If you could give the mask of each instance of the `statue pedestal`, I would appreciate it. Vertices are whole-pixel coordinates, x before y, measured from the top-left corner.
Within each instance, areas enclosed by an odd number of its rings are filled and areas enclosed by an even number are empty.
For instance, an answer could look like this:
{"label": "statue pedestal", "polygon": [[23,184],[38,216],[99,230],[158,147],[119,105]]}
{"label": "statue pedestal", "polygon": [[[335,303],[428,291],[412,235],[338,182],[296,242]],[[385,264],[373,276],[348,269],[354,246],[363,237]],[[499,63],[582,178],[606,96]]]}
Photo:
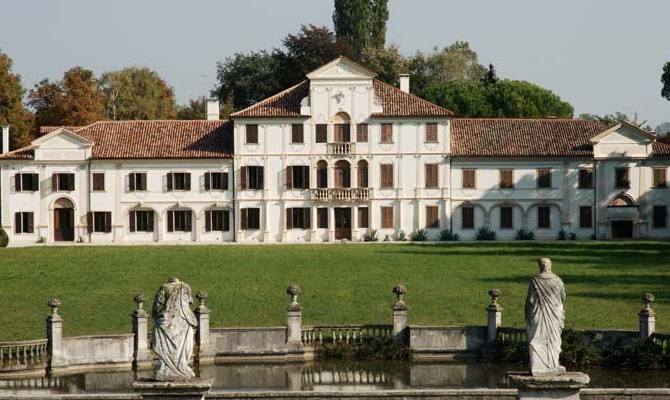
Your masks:
{"label": "statue pedestal", "polygon": [[212,380],[195,378],[191,380],[183,382],[175,382],[148,380],[139,380],[132,383],[133,391],[141,395],[143,400],[204,400],[205,394],[210,391],[212,384]]}
{"label": "statue pedestal", "polygon": [[590,379],[588,375],[580,372],[569,372],[559,375],[533,376],[528,372],[509,372],[508,376],[512,384],[518,388],[518,399],[523,400],[579,400],[579,391],[589,383]]}

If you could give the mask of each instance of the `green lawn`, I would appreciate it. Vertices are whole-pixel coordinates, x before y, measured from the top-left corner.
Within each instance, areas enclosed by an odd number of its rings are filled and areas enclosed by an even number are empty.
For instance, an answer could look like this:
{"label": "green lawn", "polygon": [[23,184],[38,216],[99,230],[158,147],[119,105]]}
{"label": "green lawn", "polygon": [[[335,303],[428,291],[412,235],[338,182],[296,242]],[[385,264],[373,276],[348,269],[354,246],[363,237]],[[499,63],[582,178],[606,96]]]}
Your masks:
{"label": "green lawn", "polygon": [[242,245],[150,247],[45,247],[0,249],[0,340],[32,339],[44,336],[44,320],[48,313],[47,301],[50,296],[61,298],[65,335],[130,332],[134,294],[141,292],[148,298],[147,310],[159,285],[170,276],[177,276],[191,285],[194,292],[203,289],[209,291],[212,327],[284,325],[286,301],[285,287],[294,281],[304,289],[299,301],[304,307],[304,324],[390,323],[393,298],[391,289],[397,281],[407,285],[411,324],[484,324],[486,320],[487,290],[496,287],[502,290],[503,324],[509,326],[522,326],[522,314],[528,279],[537,271],[536,258],[547,255],[553,259],[555,270],[567,285],[567,326],[575,328],[610,328],[637,329],[637,313],[641,306],[640,297],[646,290],[656,294],[657,330],[668,331],[670,325],[670,242],[589,242],[462,243],[439,245],[384,244],[246,246]]}

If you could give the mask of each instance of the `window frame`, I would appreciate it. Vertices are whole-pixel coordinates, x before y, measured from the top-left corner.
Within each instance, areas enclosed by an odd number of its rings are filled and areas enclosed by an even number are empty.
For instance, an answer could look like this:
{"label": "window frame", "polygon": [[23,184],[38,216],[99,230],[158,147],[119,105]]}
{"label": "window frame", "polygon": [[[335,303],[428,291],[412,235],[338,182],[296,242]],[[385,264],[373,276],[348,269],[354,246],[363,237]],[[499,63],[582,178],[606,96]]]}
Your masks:
{"label": "window frame", "polygon": [[[440,227],[439,206],[435,205],[425,205],[425,229],[436,229]],[[429,214],[433,213],[436,215],[432,216]]]}
{"label": "window frame", "polygon": [[[229,177],[227,171],[207,171],[204,175],[204,191],[225,191],[229,190],[229,183],[228,185]],[[215,185],[215,179],[212,179],[216,176],[218,176],[220,180],[219,185]],[[220,186],[216,188],[215,186]]]}
{"label": "window frame", "polygon": [[[55,192],[71,192],[76,190],[76,178],[74,173],[70,172],[54,172],[52,175],[52,190],[55,186]],[[61,176],[66,176],[69,178],[65,181],[67,182],[67,187],[63,189],[61,187],[62,181]],[[53,181],[55,178],[56,182],[54,184]],[[71,177],[71,182],[70,180]]]}
{"label": "window frame", "polygon": [[321,144],[325,144],[328,143],[328,125],[326,124],[315,124],[315,143]]}
{"label": "window frame", "polygon": [[[130,172],[128,175],[128,192],[143,192],[147,191],[148,183],[147,172]],[[144,185],[138,185],[138,176],[143,178],[139,180]],[[138,189],[138,186],[143,186],[143,188]]]}
{"label": "window frame", "polygon": [[[381,220],[381,225],[380,225],[382,229],[394,229],[394,206],[381,206],[380,208]],[[385,215],[385,213],[391,214],[390,215],[390,222],[387,219],[389,215]]]}
{"label": "window frame", "polygon": [[289,207],[285,209],[286,221],[285,225],[287,230],[311,230],[311,207]]}
{"label": "window frame", "polygon": [[34,211],[18,211],[14,213],[14,234],[34,234]]}
{"label": "window frame", "polygon": [[[425,134],[424,139],[425,143],[439,143],[438,130],[438,124],[434,122],[432,123],[426,123],[425,128]],[[433,137],[434,134],[434,139]]]}
{"label": "window frame", "polygon": [[356,142],[359,143],[368,143],[369,137],[369,127],[367,123],[360,123],[356,125]]}
{"label": "window frame", "polygon": [[[435,189],[439,188],[439,163],[424,163],[424,188],[429,189]],[[429,176],[429,169],[431,169],[434,168],[434,172],[431,172],[432,176]],[[433,179],[429,182],[429,177]]]}
{"label": "window frame", "polygon": [[107,233],[111,233],[113,224],[111,211],[89,211],[87,214],[87,229],[89,234]]}
{"label": "window frame", "polygon": [[304,144],[304,124],[291,124],[291,144]]}
{"label": "window frame", "polygon": [[[579,206],[579,229],[593,229],[593,206],[590,205],[586,206]],[[588,214],[588,224],[585,223],[587,218],[585,214]],[[588,212],[584,211],[588,210]]]}
{"label": "window frame", "polygon": [[[17,172],[14,176],[14,192],[35,192],[39,191],[39,185],[40,187],[39,178],[39,174],[32,172]],[[25,185],[25,180],[23,179],[28,177],[30,177],[30,185]],[[24,187],[29,186],[29,189]]]}
{"label": "window frame", "polygon": [[[193,231],[193,211],[190,209],[185,209],[179,208],[177,209],[168,210],[167,217],[167,226],[166,228],[168,233],[188,233]],[[182,215],[183,212],[183,221],[178,216]],[[179,227],[176,225],[182,225],[182,221],[183,223],[183,227]]]}
{"label": "window frame", "polygon": [[[394,186],[394,163],[384,163],[380,165],[380,189],[392,189]],[[388,176],[390,171],[390,178]]]}
{"label": "window frame", "polygon": [[[665,205],[654,205],[652,211],[652,229],[664,229],[668,227],[668,207]],[[661,214],[662,215],[657,215],[657,212]]]}
{"label": "window frame", "polygon": [[[615,172],[614,176],[615,180],[614,185],[615,189],[631,189],[630,174],[630,167],[615,167]],[[625,172],[625,181],[620,181],[620,175],[619,177],[620,172]]]}
{"label": "window frame", "polygon": [[[248,145],[258,145],[259,143],[259,128],[258,124],[246,124],[245,127],[245,144]],[[252,139],[254,140],[249,140]]]}
{"label": "window frame", "polygon": [[[514,230],[514,206],[499,206],[499,212],[500,216],[499,227],[502,230]],[[509,217],[509,225],[506,223],[508,218]],[[509,216],[508,217],[507,212],[509,211]]]}
{"label": "window frame", "polygon": [[[129,211],[129,233],[154,233],[156,224],[155,223],[155,211],[151,209],[137,209]],[[144,217],[141,220],[138,216],[138,213]],[[139,220],[142,223],[138,223]]]}
{"label": "window frame", "polygon": [[[652,167],[652,188],[657,189],[664,189],[668,187],[667,176],[667,167]],[[659,176],[657,176],[657,172],[661,172],[658,175],[662,175],[658,181]]]}
{"label": "window frame", "polygon": [[[585,167],[583,168],[579,168],[578,177],[578,189],[593,189],[593,167]],[[586,179],[588,179],[588,185],[584,185]]]}
{"label": "window frame", "polygon": [[[102,172],[99,171],[95,172],[91,172],[91,191],[96,192],[104,192],[105,190],[106,182],[106,176],[105,172]],[[102,176],[102,188],[96,188],[96,176],[98,177]]]}
{"label": "window frame", "polygon": [[311,173],[309,165],[291,165],[287,167],[286,176],[286,190],[306,190],[310,189],[310,175]]}
{"label": "window frame", "polygon": [[[551,229],[551,206],[544,205],[536,206],[537,212],[537,229]],[[542,215],[542,212],[547,212],[546,216]]]}
{"label": "window frame", "polygon": [[363,229],[368,229],[370,226],[369,219],[370,221],[369,216],[370,208],[368,207],[357,207],[358,228]]}
{"label": "window frame", "polygon": [[[166,191],[171,192],[187,192],[192,190],[191,182],[191,173],[183,171],[171,171],[166,174],[167,180],[167,184]],[[183,177],[183,182],[179,182],[176,177],[179,176]],[[178,182],[183,184],[181,188],[177,188],[177,184]]]}
{"label": "window frame", "polygon": [[[261,221],[260,208],[258,207],[246,207],[240,209],[240,230],[255,231],[260,230],[260,219]],[[250,224],[250,222],[254,222],[254,224]],[[251,210],[254,213],[250,213]]]}
{"label": "window frame", "polygon": [[[514,189],[514,169],[511,169],[507,168],[505,169],[499,169],[499,188],[502,189]],[[510,180],[509,184],[505,181],[504,177],[508,172],[510,175]]]}
{"label": "window frame", "polygon": [[[471,205],[460,206],[461,210],[461,230],[473,230],[475,227],[475,207]],[[466,220],[466,209],[468,214]],[[466,222],[470,222],[467,225]]]}
{"label": "window frame", "polygon": [[[205,211],[205,232],[230,232],[230,210],[223,208],[211,208],[206,210]],[[220,212],[220,219],[216,217]],[[220,222],[220,227],[218,226]]]}
{"label": "window frame", "polygon": [[[240,180],[240,190],[264,190],[264,166],[247,165],[241,167],[240,171],[241,175]],[[251,171],[255,171],[253,181]]]}
{"label": "window frame", "polygon": [[[471,168],[466,168],[461,170],[462,172],[462,188],[465,189],[476,189],[476,182],[477,184],[476,173],[477,169]],[[472,175],[472,184],[470,185],[465,183],[469,183],[469,179],[466,179],[466,173],[471,173]]]}
{"label": "window frame", "polygon": [[552,168],[538,168],[536,172],[537,174],[537,178],[536,185],[538,189],[552,189],[552,177],[553,173]]}
{"label": "window frame", "polygon": [[393,144],[394,142],[393,127],[393,123],[381,123],[380,126],[380,138],[379,143],[382,144]]}
{"label": "window frame", "polygon": [[317,225],[317,229],[328,229],[329,221],[329,209],[326,207],[317,207],[317,222],[316,220]]}

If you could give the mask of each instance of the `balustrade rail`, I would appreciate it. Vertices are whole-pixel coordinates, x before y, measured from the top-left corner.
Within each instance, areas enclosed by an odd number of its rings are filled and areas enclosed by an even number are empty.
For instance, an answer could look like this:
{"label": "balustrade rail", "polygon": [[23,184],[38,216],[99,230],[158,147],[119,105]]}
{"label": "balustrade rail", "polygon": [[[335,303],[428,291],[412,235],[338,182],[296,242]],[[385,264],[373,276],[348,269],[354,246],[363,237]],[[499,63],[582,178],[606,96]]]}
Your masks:
{"label": "balustrade rail", "polygon": [[508,344],[525,343],[527,342],[527,335],[525,329],[521,328],[499,327],[497,330],[496,341],[501,344],[504,345]]}
{"label": "balustrade rail", "polygon": [[302,372],[302,383],[308,387],[316,384],[320,385],[337,384],[389,384],[393,383],[393,376],[383,372],[376,372],[361,370],[350,369],[346,370],[338,370],[320,369],[307,367]]}
{"label": "balustrade rail", "polygon": [[328,143],[327,148],[328,154],[333,155],[350,155],[355,153],[355,143]]}
{"label": "balustrade rail", "polygon": [[316,189],[311,189],[311,200],[324,201],[334,200],[338,201],[369,200],[373,189],[368,188],[320,188]]}
{"label": "balustrade rail", "polygon": [[302,329],[302,341],[304,345],[313,346],[319,346],[325,343],[349,343],[362,342],[364,338],[389,338],[393,337],[393,327],[390,325],[335,325],[331,326],[321,326],[307,327]]}
{"label": "balustrade rail", "polygon": [[12,371],[33,369],[46,367],[46,363],[48,358],[47,345],[47,339],[37,339],[39,340],[8,342],[4,342],[0,343],[0,371]]}
{"label": "balustrade rail", "polygon": [[670,352],[670,335],[661,334],[657,333],[653,333],[650,337],[651,341],[655,344],[659,346],[662,350],[664,354],[669,354]]}

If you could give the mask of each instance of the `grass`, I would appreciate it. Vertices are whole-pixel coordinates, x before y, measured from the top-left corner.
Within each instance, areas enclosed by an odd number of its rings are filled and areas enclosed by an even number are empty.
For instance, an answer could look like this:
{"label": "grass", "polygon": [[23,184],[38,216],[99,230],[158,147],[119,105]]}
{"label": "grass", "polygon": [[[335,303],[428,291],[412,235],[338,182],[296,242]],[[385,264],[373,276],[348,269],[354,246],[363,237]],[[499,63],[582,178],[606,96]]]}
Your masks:
{"label": "grass", "polygon": [[503,324],[507,326],[523,326],[523,306],[529,277],[537,272],[536,259],[541,256],[552,257],[555,272],[563,278],[567,288],[567,326],[573,328],[637,329],[641,295],[648,291],[656,294],[657,330],[666,332],[670,327],[670,243],[661,241],[627,242],[588,242],[461,243],[433,245],[383,244],[245,246],[241,245],[148,247],[48,247],[0,249],[0,341],[43,338],[48,297],[57,296],[63,303],[60,313],[64,318],[64,335],[131,332],[131,313],[134,308],[133,296],[139,292],[146,294],[148,310],[155,291],[169,276],[177,276],[191,285],[194,293],[201,289],[208,290],[212,327],[284,325],[287,300],[285,289],[292,282],[302,286],[303,324],[390,323],[393,285],[398,281],[407,285],[411,324],[486,324],[487,289],[496,287],[502,290]]}

